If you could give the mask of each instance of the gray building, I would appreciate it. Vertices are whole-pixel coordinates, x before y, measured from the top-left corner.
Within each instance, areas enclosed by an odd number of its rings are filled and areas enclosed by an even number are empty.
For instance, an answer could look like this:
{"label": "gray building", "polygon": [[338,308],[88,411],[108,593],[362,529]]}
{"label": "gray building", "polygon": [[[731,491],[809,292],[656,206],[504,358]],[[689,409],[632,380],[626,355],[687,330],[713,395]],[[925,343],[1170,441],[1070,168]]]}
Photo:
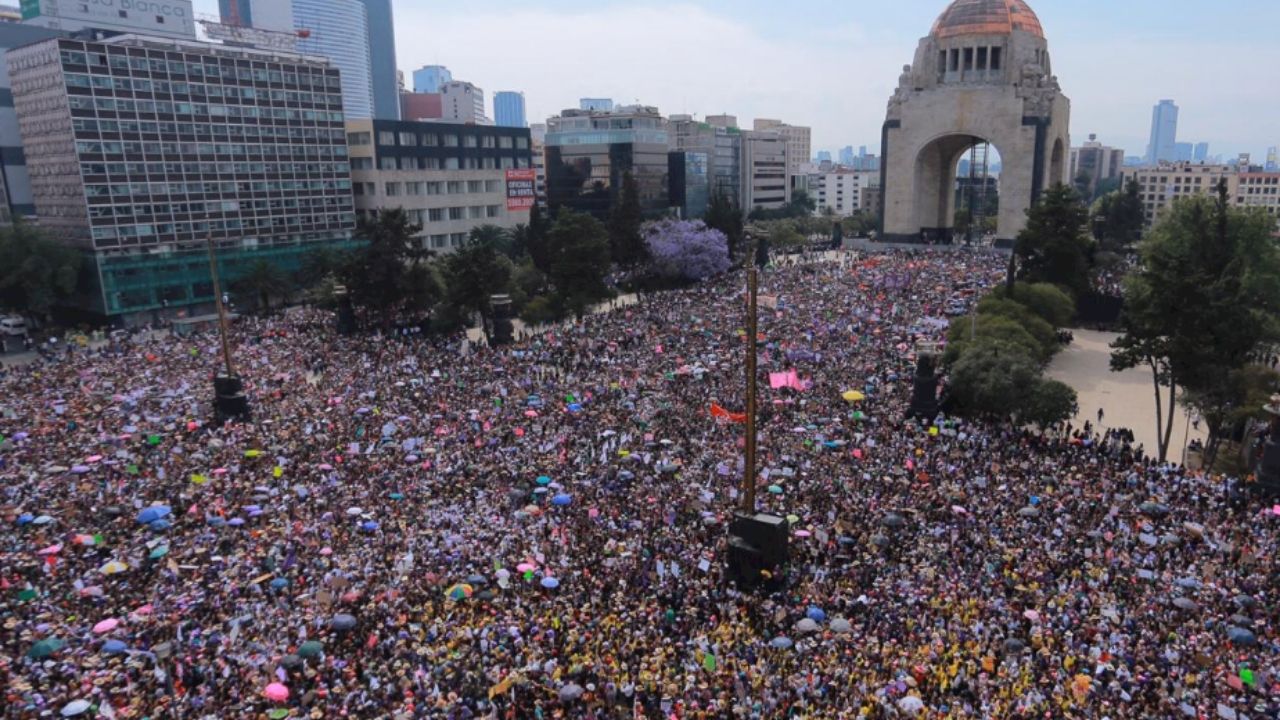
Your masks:
{"label": "gray building", "polygon": [[494,94],[494,121],[497,126],[523,128],[528,127],[526,116],[525,98],[523,92],[507,91],[499,91]]}
{"label": "gray building", "polygon": [[293,0],[293,8],[295,27],[306,31],[307,37],[300,37],[297,43],[297,52],[327,58],[341,73],[343,103],[347,119],[374,117],[375,97],[368,14],[364,3],[359,0]]}
{"label": "gray building", "polygon": [[1088,141],[1080,147],[1071,149],[1069,178],[1073,184],[1084,191],[1086,200],[1091,199],[1096,193],[1099,184],[1105,181],[1119,179],[1124,163],[1124,150],[1105,146],[1097,140],[1096,134],[1091,134]]}
{"label": "gray building", "polygon": [[669,194],[669,142],[667,122],[654,106],[617,106],[611,113],[569,109],[548,120],[545,151],[548,203],[552,214],[563,208],[589,213],[602,220],[606,219],[620,191],[625,174],[630,173],[637,184],[642,212],[651,217],[665,214],[672,205]]}
{"label": "gray building", "polygon": [[584,111],[605,112],[611,112],[614,108],[614,103],[612,99],[608,98],[581,98],[580,101],[579,109]]}
{"label": "gray building", "polygon": [[14,101],[41,226],[66,244],[83,250],[91,260],[93,285],[80,300],[80,309],[93,317],[124,323],[149,322],[210,309],[212,294],[206,251],[209,239],[216,245],[223,276],[229,284],[259,261],[267,261],[287,272],[298,270],[304,257],[318,247],[353,248],[354,212],[339,71],[322,58],[128,35],[100,41],[56,38],[13,49],[8,54]]}
{"label": "gray building", "polygon": [[98,29],[121,33],[137,33],[155,36],[194,40],[196,36],[192,0],[121,0],[21,0],[23,23],[69,32],[91,29]]}
{"label": "gray building", "polygon": [[366,8],[372,79],[373,117],[380,119],[395,120],[400,118],[399,87],[397,72],[394,19],[391,0],[361,0]]}
{"label": "gray building", "polygon": [[1195,145],[1195,149],[1193,155],[1193,161],[1201,163],[1209,161],[1209,143],[1205,142],[1200,142]]}
{"label": "gray building", "polygon": [[707,156],[707,173],[709,180],[709,191],[712,196],[725,195],[735,207],[744,208],[742,193],[742,133],[736,128],[718,127],[705,122],[699,122],[686,115],[672,115],[669,121],[669,135],[672,150],[690,153],[699,153]]}
{"label": "gray building", "polygon": [[7,54],[13,48],[68,34],[66,32],[41,26],[0,22],[0,178],[3,182],[4,206],[0,219],[6,223],[15,217],[33,217],[36,213],[28,171],[11,88]]}
{"label": "gray building", "polygon": [[1149,143],[1146,158],[1147,163],[1153,165],[1163,162],[1171,162],[1175,160],[1177,152],[1176,141],[1179,108],[1172,99],[1160,100],[1153,110],[1152,123]]}

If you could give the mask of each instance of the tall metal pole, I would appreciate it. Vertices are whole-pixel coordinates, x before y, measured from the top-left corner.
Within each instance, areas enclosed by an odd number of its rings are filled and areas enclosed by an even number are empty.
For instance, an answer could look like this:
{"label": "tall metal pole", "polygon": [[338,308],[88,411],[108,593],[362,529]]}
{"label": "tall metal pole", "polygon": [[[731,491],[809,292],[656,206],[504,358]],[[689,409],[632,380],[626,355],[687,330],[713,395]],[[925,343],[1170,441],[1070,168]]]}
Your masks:
{"label": "tall metal pole", "polygon": [[742,511],[753,516],[756,509],[756,469],[757,435],[756,423],[757,407],[757,310],[758,270],[752,265],[748,270],[748,307],[746,335],[746,427]]}
{"label": "tall metal pole", "polygon": [[221,341],[227,377],[235,377],[229,343],[227,319],[223,300],[212,237],[210,233],[207,237],[207,247],[216,308],[218,316]]}

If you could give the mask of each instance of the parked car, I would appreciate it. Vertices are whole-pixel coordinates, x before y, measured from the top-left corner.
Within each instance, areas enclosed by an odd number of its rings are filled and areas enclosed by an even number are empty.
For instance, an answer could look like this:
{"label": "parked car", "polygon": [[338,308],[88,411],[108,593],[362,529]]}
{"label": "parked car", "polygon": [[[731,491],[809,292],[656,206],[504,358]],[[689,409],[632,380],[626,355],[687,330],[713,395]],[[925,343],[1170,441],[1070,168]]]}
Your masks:
{"label": "parked car", "polygon": [[11,336],[25,336],[28,332],[26,321],[20,316],[13,315],[13,316],[0,317],[0,334]]}

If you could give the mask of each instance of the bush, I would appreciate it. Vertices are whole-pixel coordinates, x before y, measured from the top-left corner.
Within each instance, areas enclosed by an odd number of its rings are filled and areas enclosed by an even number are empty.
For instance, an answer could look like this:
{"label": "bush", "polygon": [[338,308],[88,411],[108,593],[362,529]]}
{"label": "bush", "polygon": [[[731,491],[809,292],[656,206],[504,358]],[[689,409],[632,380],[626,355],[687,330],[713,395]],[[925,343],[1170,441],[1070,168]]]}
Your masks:
{"label": "bush", "polygon": [[1068,420],[1078,412],[1077,394],[1070,386],[1055,380],[1041,380],[1027,398],[1018,414],[1021,421],[1038,425],[1043,429]]}
{"label": "bush", "polygon": [[1030,334],[1039,345],[1038,357],[1043,362],[1047,362],[1061,347],[1057,337],[1057,332],[1053,326],[1026,306],[1016,301],[1001,297],[988,296],[980,302],[978,309],[979,317],[1003,317],[1014,321]]}
{"label": "bush", "polygon": [[542,295],[528,300],[520,314],[520,318],[526,325],[535,326],[553,322],[562,319],[565,315],[564,303],[555,295]]}
{"label": "bush", "polygon": [[1039,369],[1033,357],[1025,353],[1010,349],[1000,342],[981,340],[962,354],[952,367],[949,378],[950,393],[964,413],[982,416],[1006,417],[1015,414],[1021,407],[1023,400],[1039,383]]}
{"label": "bush", "polygon": [[[948,336],[947,352],[944,356],[944,364],[953,365],[969,351],[972,344],[995,346],[1005,350],[1010,354],[1020,354],[1037,364],[1043,361],[1044,347],[1025,327],[1015,320],[1004,316],[979,314],[976,321],[976,333],[971,328],[972,319],[968,317],[953,319]],[[975,340],[969,339],[972,331]]]}
{"label": "bush", "polygon": [[[1013,299],[1025,306],[1055,328],[1066,327],[1074,318],[1076,311],[1075,303],[1071,296],[1056,286],[1046,283],[1031,283],[1017,282],[1014,287]],[[1004,288],[996,292],[1000,295],[1004,296]]]}

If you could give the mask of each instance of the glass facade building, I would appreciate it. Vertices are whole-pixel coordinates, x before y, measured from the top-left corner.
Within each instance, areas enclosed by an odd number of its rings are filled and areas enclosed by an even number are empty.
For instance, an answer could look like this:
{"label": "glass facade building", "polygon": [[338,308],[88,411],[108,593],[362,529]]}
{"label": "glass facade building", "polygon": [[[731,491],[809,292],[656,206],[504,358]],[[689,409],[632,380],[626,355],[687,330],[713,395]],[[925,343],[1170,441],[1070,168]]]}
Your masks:
{"label": "glass facade building", "polygon": [[620,189],[624,175],[630,172],[637,183],[642,210],[648,215],[655,216],[667,212],[672,205],[669,195],[669,138],[666,121],[654,107],[629,106],[607,113],[566,109],[560,116],[549,119],[545,150],[548,206],[553,213],[563,208],[589,213],[600,219],[606,219]]}
{"label": "glass facade building", "polygon": [[710,157],[705,153],[674,151],[669,153],[670,198],[673,206],[679,208],[681,217],[685,219],[698,219],[704,217],[707,211],[711,197]]}
{"label": "glass facade building", "polygon": [[500,91],[494,94],[494,102],[495,124],[502,127],[515,127],[520,128],[527,127],[524,93],[508,91]]}
{"label": "glass facade building", "polygon": [[370,55],[373,104],[373,118],[396,120],[400,118],[399,88],[397,73],[396,51],[392,0],[362,0],[366,10],[367,24],[367,35]]}
{"label": "glass facade building", "polygon": [[352,243],[354,215],[339,71],[319,58],[137,36],[123,36],[99,42],[58,38],[15,49],[8,53],[16,112],[31,175],[32,194],[41,225],[63,241],[87,251],[94,259],[94,296],[85,299],[86,309],[99,316],[115,317],[202,304],[212,301],[205,258],[207,238],[216,244],[229,283],[249,264],[265,258],[287,270],[296,267],[306,253],[321,244],[348,246]]}
{"label": "glass facade building", "polygon": [[365,6],[360,0],[293,0],[295,27],[309,31],[309,37],[297,39],[297,52],[327,58],[340,71],[344,111],[348,118],[374,118],[374,81],[371,54],[369,21]]}
{"label": "glass facade building", "polygon": [[443,86],[454,79],[448,67],[436,65],[422,67],[413,73],[413,90],[417,93],[440,93]]}

